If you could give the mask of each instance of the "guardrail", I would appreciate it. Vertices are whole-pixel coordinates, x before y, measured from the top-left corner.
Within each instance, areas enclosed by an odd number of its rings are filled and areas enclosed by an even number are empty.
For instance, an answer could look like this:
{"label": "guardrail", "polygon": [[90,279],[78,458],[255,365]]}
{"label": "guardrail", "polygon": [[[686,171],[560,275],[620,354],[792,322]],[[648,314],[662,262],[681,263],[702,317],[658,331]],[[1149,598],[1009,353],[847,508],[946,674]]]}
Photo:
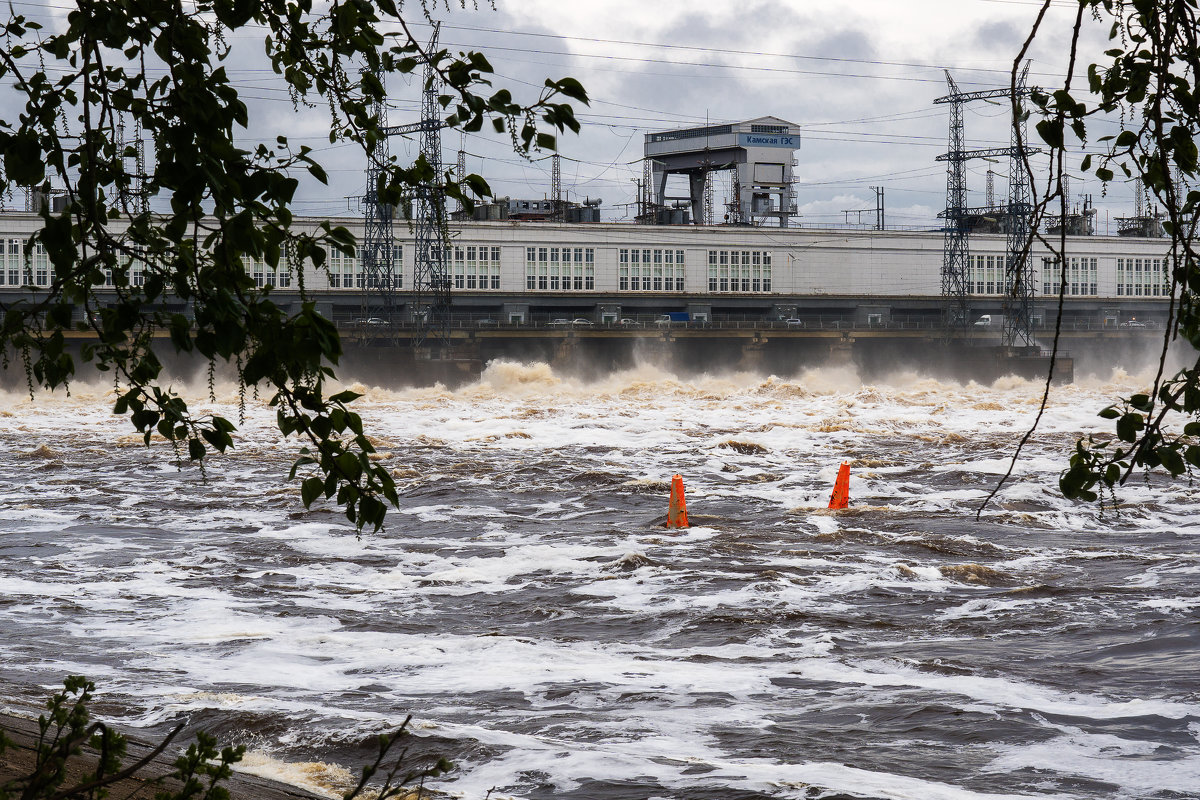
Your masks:
{"label": "guardrail", "polygon": [[[706,321],[666,321],[634,319],[621,323],[602,323],[567,321],[551,319],[516,322],[504,322],[487,319],[451,319],[447,325],[452,330],[484,330],[493,329],[600,330],[604,331],[658,329],[749,330],[916,331],[942,332],[946,329],[941,322],[923,319],[894,319],[884,322],[866,322],[838,317],[805,318],[798,323],[779,320],[739,320],[721,319]],[[1161,326],[1153,323],[1134,326],[1105,324],[1099,321],[1083,320],[1063,321],[1062,330],[1130,333],[1161,332]],[[417,330],[422,326],[418,323],[407,321],[369,323],[355,320],[335,320],[337,329],[365,333]],[[1003,325],[986,326],[970,326],[967,330],[980,335],[1002,335]],[[1033,326],[1033,330],[1040,335],[1052,334],[1055,329],[1053,323]]]}

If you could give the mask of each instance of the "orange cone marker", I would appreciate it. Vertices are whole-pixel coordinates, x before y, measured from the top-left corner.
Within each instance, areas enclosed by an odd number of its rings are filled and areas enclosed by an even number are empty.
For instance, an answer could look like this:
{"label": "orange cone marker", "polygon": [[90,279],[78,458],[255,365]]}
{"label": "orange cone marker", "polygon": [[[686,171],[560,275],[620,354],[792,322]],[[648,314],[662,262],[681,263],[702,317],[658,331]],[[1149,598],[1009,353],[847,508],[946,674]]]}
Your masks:
{"label": "orange cone marker", "polygon": [[850,470],[848,462],[842,462],[829,503],[829,509],[842,509],[848,507],[849,493],[849,476]]}
{"label": "orange cone marker", "polygon": [[683,481],[681,475],[675,474],[672,480],[669,510],[666,524],[667,528],[688,528],[689,524],[687,515],[686,502]]}

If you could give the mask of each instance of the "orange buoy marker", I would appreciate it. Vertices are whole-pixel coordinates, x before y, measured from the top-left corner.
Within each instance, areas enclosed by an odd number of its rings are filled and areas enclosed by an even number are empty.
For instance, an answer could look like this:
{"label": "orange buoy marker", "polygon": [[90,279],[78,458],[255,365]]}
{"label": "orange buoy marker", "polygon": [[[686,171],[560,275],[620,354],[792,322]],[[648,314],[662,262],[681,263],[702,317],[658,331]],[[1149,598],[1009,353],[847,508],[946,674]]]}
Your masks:
{"label": "orange buoy marker", "polygon": [[848,507],[849,493],[849,478],[850,470],[848,462],[842,462],[832,493],[829,504],[829,509],[842,509]]}
{"label": "orange buoy marker", "polygon": [[681,475],[675,474],[672,479],[669,509],[666,525],[667,528],[688,528],[689,524],[687,515],[686,502],[683,481]]}

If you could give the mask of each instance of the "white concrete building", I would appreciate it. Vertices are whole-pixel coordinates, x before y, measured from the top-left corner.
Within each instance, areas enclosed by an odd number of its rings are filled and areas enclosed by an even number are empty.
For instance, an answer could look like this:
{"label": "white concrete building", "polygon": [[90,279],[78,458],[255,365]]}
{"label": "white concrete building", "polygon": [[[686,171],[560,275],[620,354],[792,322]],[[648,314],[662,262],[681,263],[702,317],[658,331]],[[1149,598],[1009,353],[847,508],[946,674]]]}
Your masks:
{"label": "white concrete building", "polygon": [[[599,314],[602,306],[654,308],[708,305],[714,315],[731,308],[762,309],[774,306],[816,308],[836,300],[892,308],[922,303],[932,309],[941,300],[942,232],[715,226],[657,226],[608,223],[572,224],[500,221],[451,223],[447,265],[455,306],[465,310],[507,305],[594,307]],[[1170,283],[1165,271],[1168,240],[1090,236],[1068,239],[1067,297],[1097,311],[1166,299]],[[2,213],[0,217],[0,298],[49,286],[52,279],[48,257],[38,248],[27,256],[25,243],[41,222],[33,213]],[[304,265],[304,286],[321,300],[348,308],[359,302],[367,283],[358,260],[334,252],[322,270]],[[982,307],[997,307],[1004,293],[1003,272],[1006,243],[1003,235],[977,234],[970,236],[971,287]],[[1061,272],[1042,250],[1035,250],[1031,263],[1037,303],[1046,307],[1056,300]],[[298,276],[287,270],[271,270],[260,262],[247,262],[247,270],[260,285],[275,285],[282,300],[299,285]],[[413,287],[412,231],[397,224],[396,259],[402,293]],[[358,217],[327,220],[360,235],[362,222]],[[297,222],[313,230],[323,220],[309,218]],[[129,282],[138,285],[145,277],[134,271]]]}

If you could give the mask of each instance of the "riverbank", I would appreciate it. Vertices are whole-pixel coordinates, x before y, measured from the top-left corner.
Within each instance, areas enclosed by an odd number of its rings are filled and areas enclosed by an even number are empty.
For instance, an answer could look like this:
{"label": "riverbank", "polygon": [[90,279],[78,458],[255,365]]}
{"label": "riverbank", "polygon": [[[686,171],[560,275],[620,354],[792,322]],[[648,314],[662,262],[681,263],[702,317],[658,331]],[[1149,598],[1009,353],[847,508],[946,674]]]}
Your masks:
{"label": "riverbank", "polygon": [[[36,719],[0,714],[0,727],[11,744],[0,757],[0,785],[17,776],[29,774],[34,769],[36,743],[38,736],[38,723]],[[174,742],[166,751],[150,761],[137,775],[118,782],[109,787],[111,796],[127,798],[131,800],[152,800],[162,778],[174,771],[173,762],[189,742]],[[222,783],[228,789],[231,800],[327,800],[321,796],[293,786],[235,771],[232,777]],[[95,768],[96,754],[86,750],[70,764],[66,786],[76,785]],[[151,753],[155,746],[129,737],[125,765],[131,764]],[[164,786],[171,787],[174,782],[167,780]]]}

